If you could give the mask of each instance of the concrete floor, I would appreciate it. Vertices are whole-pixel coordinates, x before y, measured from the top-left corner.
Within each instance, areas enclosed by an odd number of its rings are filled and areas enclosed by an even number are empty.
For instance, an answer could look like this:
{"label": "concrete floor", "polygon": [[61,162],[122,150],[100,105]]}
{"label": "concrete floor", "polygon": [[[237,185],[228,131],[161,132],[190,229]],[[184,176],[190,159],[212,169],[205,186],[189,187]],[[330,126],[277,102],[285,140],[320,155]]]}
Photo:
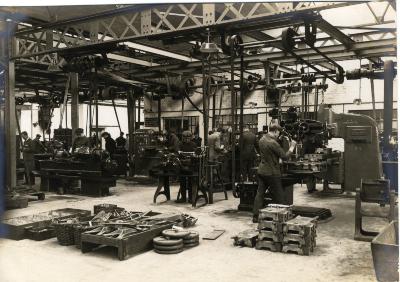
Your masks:
{"label": "concrete floor", "polygon": [[[133,184],[121,179],[116,187],[111,190],[113,195],[105,198],[92,198],[80,196],[69,196],[65,199],[57,199],[56,195],[49,195],[44,202],[30,202],[29,207],[24,209],[7,211],[4,218],[8,218],[61,208],[69,207],[93,210],[93,205],[100,203],[112,203],[124,207],[128,210],[188,213],[199,218],[194,230],[199,231],[201,236],[215,229],[225,229],[226,233],[214,241],[201,240],[200,246],[175,255],[162,255],[149,251],[132,257],[124,261],[119,261],[113,252],[106,250],[83,254],[73,246],[67,247],[58,245],[56,238],[39,242],[28,240],[15,241],[6,239],[0,239],[0,281],[6,282],[29,281],[183,281],[322,281],[375,281],[375,277],[370,248],[370,243],[353,241],[354,223],[354,198],[342,196],[323,196],[318,193],[310,195],[306,191],[305,187],[295,186],[294,198],[295,204],[330,208],[335,216],[332,220],[318,225],[317,248],[311,256],[301,256],[233,246],[231,237],[243,230],[257,227],[251,221],[250,213],[223,213],[227,210],[236,210],[239,201],[229,193],[229,200],[223,200],[223,193],[216,194],[216,202],[212,205],[194,209],[188,204],[176,204],[172,201],[159,204],[152,204],[154,185]],[[172,189],[172,195],[176,198],[177,188],[176,184]]]}

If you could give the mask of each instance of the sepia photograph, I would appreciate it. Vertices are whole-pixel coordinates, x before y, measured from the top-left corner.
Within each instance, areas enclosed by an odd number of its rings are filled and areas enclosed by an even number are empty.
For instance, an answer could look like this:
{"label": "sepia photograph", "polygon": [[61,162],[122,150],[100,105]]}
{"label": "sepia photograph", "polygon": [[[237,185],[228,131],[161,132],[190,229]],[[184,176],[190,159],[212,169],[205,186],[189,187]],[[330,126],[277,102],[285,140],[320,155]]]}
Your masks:
{"label": "sepia photograph", "polygon": [[97,0],[3,0],[0,7],[0,282],[98,282],[102,281],[173,282],[334,282],[399,281],[398,171],[397,0],[355,1],[271,1],[257,2],[189,1]]}

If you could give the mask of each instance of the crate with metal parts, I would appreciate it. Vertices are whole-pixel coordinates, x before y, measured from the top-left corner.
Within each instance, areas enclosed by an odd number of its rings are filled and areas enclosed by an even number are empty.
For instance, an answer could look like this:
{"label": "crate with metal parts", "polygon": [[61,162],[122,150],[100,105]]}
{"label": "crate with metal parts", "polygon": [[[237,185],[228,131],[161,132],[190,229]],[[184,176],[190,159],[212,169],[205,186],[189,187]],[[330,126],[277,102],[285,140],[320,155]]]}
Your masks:
{"label": "crate with metal parts", "polygon": [[274,242],[273,240],[263,239],[265,240],[258,240],[255,247],[258,250],[266,249],[274,252],[281,252],[282,248],[282,243],[278,242]]}
{"label": "crate with metal parts", "polygon": [[251,248],[255,246],[259,234],[258,230],[250,229],[238,233],[235,237],[234,235],[232,238],[234,240],[233,245],[236,246],[249,247]]}
{"label": "crate with metal parts", "polygon": [[268,221],[285,222],[293,217],[292,210],[291,206],[283,205],[270,204],[265,208],[260,210],[259,213],[259,221],[263,220],[264,221]]}

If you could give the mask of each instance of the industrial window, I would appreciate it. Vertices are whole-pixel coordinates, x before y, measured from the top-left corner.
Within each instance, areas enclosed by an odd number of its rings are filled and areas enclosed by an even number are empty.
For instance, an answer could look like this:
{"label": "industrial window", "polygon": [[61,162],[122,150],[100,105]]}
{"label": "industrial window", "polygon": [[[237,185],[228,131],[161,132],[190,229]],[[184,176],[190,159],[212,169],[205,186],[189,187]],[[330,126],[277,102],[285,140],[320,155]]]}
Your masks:
{"label": "industrial window", "polygon": [[[249,126],[251,131],[255,133],[257,133],[258,129],[258,114],[244,114],[243,117],[244,124]],[[227,128],[232,126],[232,119],[231,115],[221,115],[216,117],[216,126],[218,127]],[[236,118],[236,124],[239,124],[239,115],[237,115]]]}
{"label": "industrial window", "polygon": [[192,132],[194,136],[198,136],[199,134],[199,117],[197,116],[186,116],[184,117],[183,118],[183,129],[182,126],[182,117],[166,117],[162,120],[164,120],[164,129],[167,130],[174,129],[179,138],[180,137],[181,137],[182,132],[188,130]]}

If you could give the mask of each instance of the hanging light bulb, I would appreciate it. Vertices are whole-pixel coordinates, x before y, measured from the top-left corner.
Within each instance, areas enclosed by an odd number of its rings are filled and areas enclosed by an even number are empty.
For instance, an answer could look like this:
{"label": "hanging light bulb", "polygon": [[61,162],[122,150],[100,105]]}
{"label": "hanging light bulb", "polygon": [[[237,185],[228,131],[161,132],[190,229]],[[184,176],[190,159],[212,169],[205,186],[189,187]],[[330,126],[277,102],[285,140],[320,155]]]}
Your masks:
{"label": "hanging light bulb", "polygon": [[207,34],[207,42],[203,42],[200,48],[200,52],[205,53],[217,53],[218,51],[218,46],[214,42],[210,42],[210,31],[207,27],[208,36]]}

